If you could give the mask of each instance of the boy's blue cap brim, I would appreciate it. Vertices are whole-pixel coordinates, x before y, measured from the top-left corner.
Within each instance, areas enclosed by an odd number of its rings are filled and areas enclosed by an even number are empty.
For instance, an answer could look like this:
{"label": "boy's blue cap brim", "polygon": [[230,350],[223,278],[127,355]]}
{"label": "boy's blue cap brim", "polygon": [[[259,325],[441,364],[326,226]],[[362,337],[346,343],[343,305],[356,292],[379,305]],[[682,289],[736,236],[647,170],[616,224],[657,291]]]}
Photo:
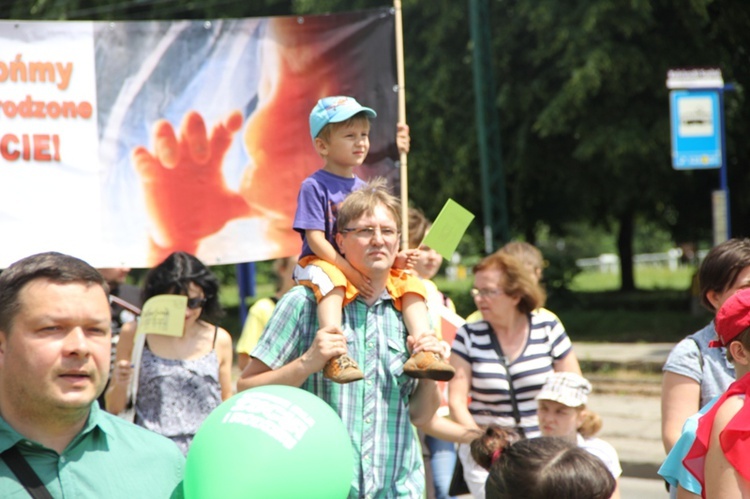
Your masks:
{"label": "boy's blue cap brim", "polygon": [[377,114],[373,109],[360,105],[354,98],[345,96],[331,96],[319,100],[311,112],[309,120],[311,136],[313,140],[317,137],[321,130],[329,123],[336,123],[345,121],[358,113],[363,112],[370,118],[376,118]]}

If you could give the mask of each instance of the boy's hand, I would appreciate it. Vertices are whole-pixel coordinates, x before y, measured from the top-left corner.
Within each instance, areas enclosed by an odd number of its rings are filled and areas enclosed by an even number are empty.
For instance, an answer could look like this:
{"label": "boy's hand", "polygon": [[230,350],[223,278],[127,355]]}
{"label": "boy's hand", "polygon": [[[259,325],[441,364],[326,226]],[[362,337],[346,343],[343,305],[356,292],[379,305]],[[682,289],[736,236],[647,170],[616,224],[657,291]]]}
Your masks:
{"label": "boy's hand", "polygon": [[350,275],[346,275],[347,279],[357,288],[362,296],[366,299],[368,299],[372,297],[375,291],[371,284],[369,279],[359,272],[353,269],[353,273]]}
{"label": "boy's hand", "polygon": [[397,255],[393,265],[393,268],[401,269],[406,270],[410,270],[414,268],[419,258],[420,254],[420,249],[410,249],[408,250],[401,250]]}
{"label": "boy's hand", "polygon": [[409,126],[402,123],[398,123],[397,126],[396,142],[399,153],[408,154],[410,147],[410,141]]}

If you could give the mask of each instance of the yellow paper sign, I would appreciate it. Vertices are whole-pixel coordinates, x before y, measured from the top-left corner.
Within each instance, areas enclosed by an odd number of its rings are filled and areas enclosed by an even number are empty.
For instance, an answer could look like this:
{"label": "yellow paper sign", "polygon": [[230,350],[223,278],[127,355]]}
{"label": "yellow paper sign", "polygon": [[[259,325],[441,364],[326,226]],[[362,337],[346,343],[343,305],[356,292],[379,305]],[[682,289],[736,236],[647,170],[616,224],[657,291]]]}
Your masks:
{"label": "yellow paper sign", "polygon": [[184,335],[184,324],[187,305],[187,297],[183,295],[158,295],[150,298],[144,303],[137,327],[136,334],[156,334],[180,337]]}
{"label": "yellow paper sign", "polygon": [[450,260],[468,226],[475,217],[473,214],[456,202],[449,198],[421,243],[433,249],[446,259]]}

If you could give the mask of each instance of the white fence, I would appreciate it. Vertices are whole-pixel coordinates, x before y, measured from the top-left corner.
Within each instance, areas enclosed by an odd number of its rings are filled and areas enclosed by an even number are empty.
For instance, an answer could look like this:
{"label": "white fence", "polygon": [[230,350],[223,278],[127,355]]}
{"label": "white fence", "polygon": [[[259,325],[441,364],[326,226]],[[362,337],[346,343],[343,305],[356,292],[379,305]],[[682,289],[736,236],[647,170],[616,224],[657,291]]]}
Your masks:
{"label": "white fence", "polygon": [[[683,253],[682,248],[673,248],[664,253],[654,253],[638,254],[633,256],[633,265],[658,266],[665,266],[672,270],[676,270],[680,266]],[[598,270],[599,272],[614,273],[619,272],[619,255],[606,253],[594,258],[585,258],[576,260],[576,265],[584,270]],[[702,250],[697,253],[699,262],[708,251]]]}

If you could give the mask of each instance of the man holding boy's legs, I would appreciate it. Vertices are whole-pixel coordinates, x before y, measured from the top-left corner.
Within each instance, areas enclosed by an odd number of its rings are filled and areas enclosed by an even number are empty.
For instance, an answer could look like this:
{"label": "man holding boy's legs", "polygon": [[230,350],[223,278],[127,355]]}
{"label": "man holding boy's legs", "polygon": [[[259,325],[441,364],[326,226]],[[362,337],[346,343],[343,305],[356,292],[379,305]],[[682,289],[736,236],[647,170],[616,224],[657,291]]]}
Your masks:
{"label": "man holding boy's legs", "polygon": [[[439,398],[436,383],[428,379],[416,380],[404,375],[403,367],[409,356],[407,345],[415,351],[441,352],[436,335],[426,334],[416,339],[407,336],[402,318],[386,288],[393,285],[392,267],[399,245],[400,208],[397,201],[382,189],[366,187],[349,195],[339,210],[337,242],[341,252],[353,268],[369,279],[374,292],[367,298],[359,295],[343,309],[343,324],[353,332],[349,342],[336,327],[318,328],[316,299],[312,290],[299,286],[292,289],[281,299],[237,385],[240,390],[270,384],[298,386],[319,396],[334,408],[347,426],[355,453],[355,474],[349,497],[421,497],[424,487],[424,475],[418,442],[410,422],[421,424],[429,420],[437,409]],[[329,359],[346,353],[357,360],[366,380],[357,383],[335,384],[325,379],[320,371]]]}

